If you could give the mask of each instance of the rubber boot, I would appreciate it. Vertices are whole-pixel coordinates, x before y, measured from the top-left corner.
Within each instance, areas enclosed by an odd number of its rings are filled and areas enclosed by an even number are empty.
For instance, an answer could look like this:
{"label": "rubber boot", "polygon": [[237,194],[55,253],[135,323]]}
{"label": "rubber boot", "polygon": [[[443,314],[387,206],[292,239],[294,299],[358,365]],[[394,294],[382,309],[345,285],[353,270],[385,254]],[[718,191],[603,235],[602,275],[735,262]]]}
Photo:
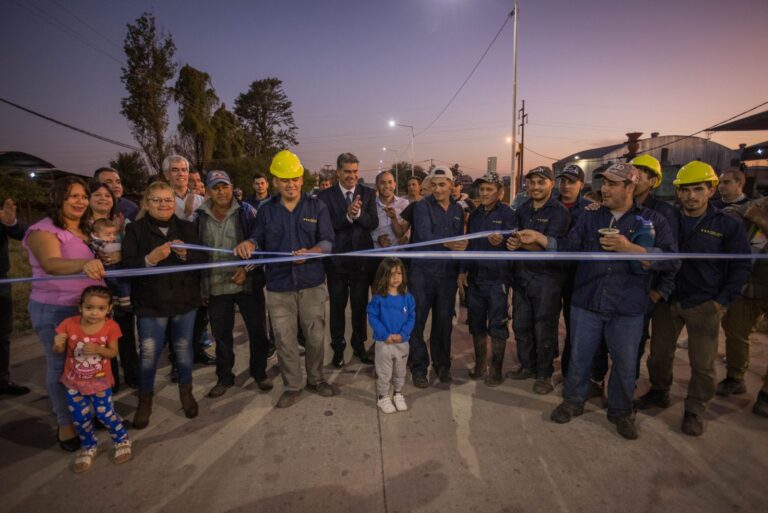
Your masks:
{"label": "rubber boot", "polygon": [[486,376],[487,370],[487,337],[486,333],[481,335],[473,335],[473,339],[475,359],[475,367],[469,374],[470,378],[475,379],[482,379]]}
{"label": "rubber boot", "polygon": [[198,414],[198,405],[192,393],[192,384],[179,384],[180,399],[186,418],[195,418]]}
{"label": "rubber boot", "polygon": [[486,379],[485,384],[490,387],[495,387],[500,385],[503,381],[503,377],[502,370],[504,357],[506,346],[506,339],[492,338],[492,356],[490,370],[488,377]]}
{"label": "rubber boot", "polygon": [[148,426],[152,410],[153,392],[138,392],[138,405],[133,422],[133,428],[138,429],[142,429]]}

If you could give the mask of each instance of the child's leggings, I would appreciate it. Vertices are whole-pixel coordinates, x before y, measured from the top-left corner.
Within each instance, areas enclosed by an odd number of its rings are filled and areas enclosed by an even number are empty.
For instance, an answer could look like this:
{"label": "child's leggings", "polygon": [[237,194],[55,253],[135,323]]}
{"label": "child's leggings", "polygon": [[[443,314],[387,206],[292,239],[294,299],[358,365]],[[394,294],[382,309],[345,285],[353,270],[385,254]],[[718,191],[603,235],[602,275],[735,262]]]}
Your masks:
{"label": "child's leggings", "polygon": [[92,395],[85,395],[74,389],[67,389],[67,404],[72,416],[75,427],[84,449],[90,449],[96,447],[98,442],[94,433],[93,420],[93,410],[101,422],[109,432],[115,444],[128,440],[128,435],[122,420],[114,410],[111,390],[108,388],[102,392]]}

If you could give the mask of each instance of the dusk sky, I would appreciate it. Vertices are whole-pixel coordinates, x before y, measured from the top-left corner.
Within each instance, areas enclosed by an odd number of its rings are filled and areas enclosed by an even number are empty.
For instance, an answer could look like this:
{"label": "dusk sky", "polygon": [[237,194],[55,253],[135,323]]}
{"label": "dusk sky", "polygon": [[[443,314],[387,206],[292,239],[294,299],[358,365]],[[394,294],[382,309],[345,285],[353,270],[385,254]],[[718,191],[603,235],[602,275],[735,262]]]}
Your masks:
{"label": "dusk sky", "polygon": [[[211,75],[217,95],[232,109],[234,99],[256,79],[279,77],[293,106],[300,144],[294,149],[313,172],[334,161],[339,152],[350,151],[361,157],[362,176],[371,181],[381,159],[388,168],[395,154],[380,150],[384,145],[398,150],[401,160],[410,160],[410,130],[387,126],[390,119],[416,127],[416,162],[457,163],[475,177],[485,170],[487,156],[499,157],[498,170],[509,170],[512,105],[512,21],[508,24],[480,67],[450,108],[430,130],[420,134],[455,93],[514,6],[511,0],[265,1],[111,1],[3,0],[0,21],[0,65],[3,69],[0,96],[66,122],[126,143],[136,144],[120,112],[122,44],[127,26],[145,11],[153,11],[160,26],[174,37],[179,65],[189,64]],[[525,141],[531,150],[556,158],[599,145],[621,142],[628,131],[685,135],[714,124],[767,100],[768,0],[652,0],[632,2],[604,0],[520,0],[518,101],[525,99],[529,117]],[[25,151],[41,157],[66,170],[88,173],[112,159],[122,150],[0,104],[0,150]],[[730,147],[768,140],[767,132],[714,134],[713,139]],[[525,168],[553,162],[527,152]],[[171,105],[171,124],[175,130],[176,106]]]}

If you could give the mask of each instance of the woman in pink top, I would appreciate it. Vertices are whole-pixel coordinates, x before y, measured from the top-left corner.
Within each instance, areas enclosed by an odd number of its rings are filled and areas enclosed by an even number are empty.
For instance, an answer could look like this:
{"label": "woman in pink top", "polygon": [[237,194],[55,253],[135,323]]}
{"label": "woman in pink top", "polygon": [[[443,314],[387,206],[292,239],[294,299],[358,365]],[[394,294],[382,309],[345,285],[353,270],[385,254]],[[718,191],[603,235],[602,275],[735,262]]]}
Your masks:
{"label": "woman in pink top", "polygon": [[88,278],[33,282],[29,305],[29,312],[32,324],[42,344],[47,363],[46,386],[58,424],[57,438],[63,450],[72,451],[79,449],[80,444],[66,403],[66,389],[59,381],[64,365],[64,355],[52,351],[56,327],[66,318],[77,314],[77,307],[81,293],[88,285],[103,284],[104,270],[102,262],[95,258],[87,244],[88,238],[84,218],[89,202],[88,190],[84,181],[76,176],[58,179],[52,190],[52,205],[50,215],[29,228],[22,244],[29,252],[29,258],[34,277],[85,273]]}

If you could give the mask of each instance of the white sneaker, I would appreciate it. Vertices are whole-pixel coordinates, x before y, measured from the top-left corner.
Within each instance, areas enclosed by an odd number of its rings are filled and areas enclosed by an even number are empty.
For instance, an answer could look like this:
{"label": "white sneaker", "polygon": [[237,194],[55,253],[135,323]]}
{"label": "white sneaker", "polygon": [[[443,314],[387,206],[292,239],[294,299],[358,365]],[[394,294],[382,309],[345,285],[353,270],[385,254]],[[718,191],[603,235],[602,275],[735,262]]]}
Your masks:
{"label": "white sneaker", "polygon": [[404,396],[400,393],[395,393],[393,397],[393,402],[396,410],[400,412],[407,411],[408,409]]}
{"label": "white sneaker", "polygon": [[394,413],[397,411],[394,404],[393,404],[392,400],[389,396],[385,396],[385,397],[378,400],[377,403],[378,408],[383,412],[381,413],[389,414]]}

